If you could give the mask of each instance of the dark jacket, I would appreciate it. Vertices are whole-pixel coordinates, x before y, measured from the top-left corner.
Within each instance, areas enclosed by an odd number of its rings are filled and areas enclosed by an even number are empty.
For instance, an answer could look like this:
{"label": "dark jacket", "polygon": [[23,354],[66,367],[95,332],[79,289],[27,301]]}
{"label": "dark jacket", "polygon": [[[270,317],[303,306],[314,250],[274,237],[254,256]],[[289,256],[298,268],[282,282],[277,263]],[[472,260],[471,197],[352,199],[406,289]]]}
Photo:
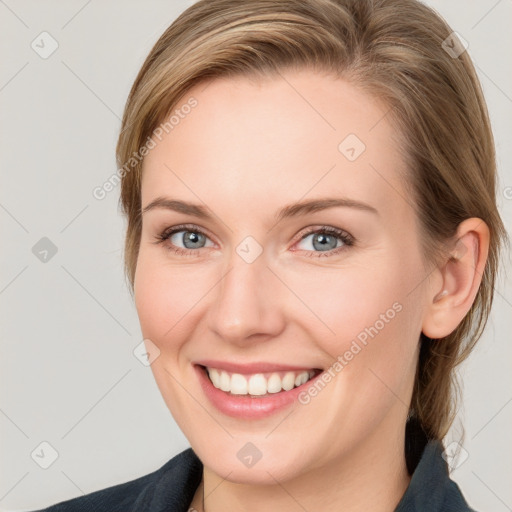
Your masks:
{"label": "dark jacket", "polygon": [[[120,484],[79,497],[65,501],[36,512],[187,512],[196,490],[202,478],[202,464],[192,449],[188,448],[174,457],[156,471],[128,482]],[[440,441],[426,441],[419,446],[409,446],[407,461],[412,478],[406,491],[394,512],[474,512],[467,504],[457,484],[450,479],[446,462],[442,457],[443,447]]]}

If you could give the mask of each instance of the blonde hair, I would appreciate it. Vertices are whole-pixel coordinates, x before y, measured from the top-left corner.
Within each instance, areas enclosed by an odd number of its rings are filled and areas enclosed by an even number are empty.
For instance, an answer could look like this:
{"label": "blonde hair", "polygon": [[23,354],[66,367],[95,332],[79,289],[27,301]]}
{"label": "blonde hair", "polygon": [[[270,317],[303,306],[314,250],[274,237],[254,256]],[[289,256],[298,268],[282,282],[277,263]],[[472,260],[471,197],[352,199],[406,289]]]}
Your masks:
{"label": "blonde hair", "polygon": [[[459,390],[454,369],[467,356],[483,332],[493,302],[493,289],[498,270],[501,243],[508,238],[496,205],[496,168],[493,138],[487,110],[479,82],[468,54],[449,50],[459,48],[450,28],[433,10],[414,0],[201,0],[182,13],[162,35],[151,50],[136,78],[127,100],[117,147],[117,162],[120,168],[143,147],[148,139],[192,86],[208,79],[239,76],[272,77],[287,68],[308,69],[331,73],[369,92],[389,106],[389,118],[401,135],[408,174],[404,179],[416,208],[425,262],[437,264],[447,260],[447,249],[461,221],[478,216],[490,229],[490,246],[481,284],[471,309],[456,329],[444,338],[432,341],[421,334],[421,348],[410,411],[430,438],[443,439],[453,421]],[[142,158],[122,175],[120,201],[128,222],[125,243],[125,269],[132,293],[141,233],[141,194]]]}

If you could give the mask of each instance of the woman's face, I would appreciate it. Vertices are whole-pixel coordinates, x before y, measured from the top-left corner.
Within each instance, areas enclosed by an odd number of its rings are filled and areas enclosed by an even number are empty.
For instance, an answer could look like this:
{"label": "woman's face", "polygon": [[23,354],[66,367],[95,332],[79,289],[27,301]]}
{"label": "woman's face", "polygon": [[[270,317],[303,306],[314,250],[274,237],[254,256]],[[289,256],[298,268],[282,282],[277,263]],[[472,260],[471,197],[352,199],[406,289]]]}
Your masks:
{"label": "woman's face", "polygon": [[[399,175],[404,168],[394,132],[386,116],[388,109],[350,84],[328,76],[302,70],[256,83],[244,78],[219,79],[193,87],[176,107],[179,111],[167,133],[160,134],[144,162],[142,186],[143,227],[135,279],[135,299],[142,332],[154,360],[151,367],[166,404],[196,453],[208,468],[232,481],[273,483],[306,474],[311,469],[358,460],[372,461],[375,451],[389,445],[403,452],[403,429],[410,401],[426,300],[427,275],[421,258],[416,214]],[[202,366],[213,368],[214,387]],[[318,370],[312,380],[301,383],[308,371]],[[195,107],[179,109],[188,102]],[[291,206],[311,203],[311,207]]]}

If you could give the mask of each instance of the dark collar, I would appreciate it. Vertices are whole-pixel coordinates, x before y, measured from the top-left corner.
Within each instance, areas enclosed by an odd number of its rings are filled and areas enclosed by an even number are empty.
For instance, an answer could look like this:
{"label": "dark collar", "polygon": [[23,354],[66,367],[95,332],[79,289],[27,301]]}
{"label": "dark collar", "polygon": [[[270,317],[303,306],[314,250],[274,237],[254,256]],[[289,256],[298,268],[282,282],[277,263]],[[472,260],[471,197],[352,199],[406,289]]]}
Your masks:
{"label": "dark collar", "polygon": [[[394,512],[474,512],[467,504],[457,484],[450,479],[447,465],[442,456],[443,446],[439,440],[431,440],[424,444],[423,450],[414,470],[410,483]],[[203,466],[200,460],[192,449],[188,448],[174,457],[157,472],[161,475],[156,483],[149,487],[146,492],[141,495],[133,507],[132,511],[161,511],[186,512],[189,508],[195,492],[201,481]]]}
{"label": "dark collar", "polygon": [[[117,512],[187,512],[202,478],[203,464],[192,449],[188,448],[175,456],[156,471],[133,480],[62,502],[36,512]],[[443,446],[441,442],[436,440],[428,440],[422,431],[410,423],[406,428],[406,437],[405,452],[407,467],[412,476],[409,484],[394,512],[476,512],[469,508],[457,485],[449,477],[447,464],[442,456]]]}
{"label": "dark collar", "polygon": [[442,456],[444,448],[441,442],[437,440],[429,440],[425,446],[420,459],[413,473],[409,485],[394,512],[475,512],[469,507],[456,483],[451,480],[449,476],[447,463]]}

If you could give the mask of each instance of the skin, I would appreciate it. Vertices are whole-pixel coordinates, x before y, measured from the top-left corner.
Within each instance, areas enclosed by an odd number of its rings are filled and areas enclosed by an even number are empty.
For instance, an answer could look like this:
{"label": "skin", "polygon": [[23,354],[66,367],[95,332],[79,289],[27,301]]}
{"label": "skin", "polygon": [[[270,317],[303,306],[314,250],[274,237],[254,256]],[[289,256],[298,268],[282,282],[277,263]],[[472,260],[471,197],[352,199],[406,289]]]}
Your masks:
{"label": "skin", "polygon": [[[214,219],[206,220],[162,208],[145,211],[135,281],[135,301],[143,336],[157,346],[161,354],[150,366],[166,404],[204,466],[203,478],[191,506],[201,511],[204,491],[206,510],[287,511],[317,510],[390,511],[397,505],[410,480],[404,460],[404,428],[412,391],[421,331],[432,338],[445,336],[456,328],[473,303],[487,255],[489,232],[484,222],[472,217],[459,226],[458,260],[427,270],[423,264],[417,220],[399,173],[405,166],[396,142],[396,132],[385,115],[389,108],[341,79],[302,70],[259,81],[242,78],[217,79],[197,85],[185,94],[183,104],[193,95],[199,103],[144,159],[142,186],[142,208],[161,195],[207,206]],[[347,350],[357,335],[373,324],[397,302],[402,308],[307,406],[297,403],[266,418],[255,420],[231,418],[214,409],[201,388],[191,362],[208,358],[241,362],[265,361],[326,369]],[[349,207],[335,207],[274,223],[274,213],[289,203],[324,197],[345,197],[367,203],[378,210],[378,215]],[[312,241],[324,225],[347,231],[356,242],[327,257]],[[183,243],[183,231],[162,243],[154,243],[164,229],[184,223],[192,224],[207,234],[203,247]],[[356,134],[367,148],[355,161],[349,161],[337,147],[348,134]],[[247,235],[258,241],[264,253],[248,264],[235,250]],[[249,441],[261,451],[263,457],[249,469],[236,457],[239,450]],[[171,251],[173,245],[189,252],[188,257]],[[308,227],[318,229],[302,240]]]}

